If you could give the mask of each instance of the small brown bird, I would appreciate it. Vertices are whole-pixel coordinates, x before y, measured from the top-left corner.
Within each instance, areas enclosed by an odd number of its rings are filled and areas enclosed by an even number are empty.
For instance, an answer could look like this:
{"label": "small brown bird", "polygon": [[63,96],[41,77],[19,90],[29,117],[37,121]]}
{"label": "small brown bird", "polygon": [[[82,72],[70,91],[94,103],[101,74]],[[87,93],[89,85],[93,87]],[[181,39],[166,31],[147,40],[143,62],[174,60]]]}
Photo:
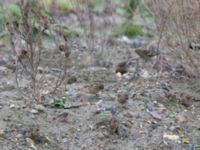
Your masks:
{"label": "small brown bird", "polygon": [[124,93],[119,93],[117,96],[117,101],[122,104],[125,104],[127,102],[128,98],[129,98],[127,93],[123,92]]}
{"label": "small brown bird", "polygon": [[135,51],[139,56],[141,58],[145,60],[146,61],[155,56],[158,55],[158,54],[159,53],[154,50],[140,49],[136,49]]}
{"label": "small brown bird", "polygon": [[76,82],[77,80],[76,76],[70,76],[67,81],[67,84],[72,84]]}
{"label": "small brown bird", "polygon": [[29,129],[25,132],[26,136],[25,134],[26,137],[31,139],[32,140],[37,144],[41,143],[45,143],[48,142],[47,138],[44,136],[40,135],[40,133],[39,128],[35,127],[33,127]]}
{"label": "small brown bird", "polygon": [[95,84],[90,87],[89,88],[89,93],[97,95],[98,93],[99,92],[104,89],[104,85],[101,83],[97,83]]}
{"label": "small brown bird", "polygon": [[188,94],[183,92],[181,93],[180,94],[180,98],[179,103],[186,107],[190,107],[192,104],[192,98],[193,100],[192,96],[191,96]]}
{"label": "small brown bird", "polygon": [[117,132],[119,124],[118,120],[116,119],[118,118],[112,117],[112,119],[110,121],[110,127],[111,131],[115,133],[116,132]]}
{"label": "small brown bird", "polygon": [[128,72],[128,70],[127,61],[122,61],[124,62],[120,62],[116,67],[116,72],[115,70],[116,73],[120,72],[122,75]]}
{"label": "small brown bird", "polygon": [[20,52],[19,57],[18,55],[18,60],[29,58],[28,51],[24,49],[23,48]]}
{"label": "small brown bird", "polygon": [[13,34],[14,28],[13,29],[13,24],[10,22],[6,22],[5,26],[8,31],[12,34]]}

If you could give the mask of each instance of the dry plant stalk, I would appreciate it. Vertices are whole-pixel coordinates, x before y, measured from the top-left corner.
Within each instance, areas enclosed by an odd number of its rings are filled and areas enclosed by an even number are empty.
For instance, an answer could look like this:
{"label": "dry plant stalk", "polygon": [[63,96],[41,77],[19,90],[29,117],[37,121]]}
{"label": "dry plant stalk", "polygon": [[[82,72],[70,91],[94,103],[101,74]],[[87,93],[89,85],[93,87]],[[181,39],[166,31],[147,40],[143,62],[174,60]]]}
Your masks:
{"label": "dry plant stalk", "polygon": [[[75,0],[74,6],[75,5],[78,11],[77,10],[77,15],[81,28],[83,28],[84,32],[84,34],[88,49],[90,50],[94,50],[95,46],[95,37],[94,39],[95,32],[94,15],[93,11],[94,9],[94,1],[92,0]],[[86,6],[84,9],[83,5],[87,5]]]}
{"label": "dry plant stalk", "polygon": [[[31,1],[27,0],[21,0],[19,5],[21,13],[21,20],[19,21],[19,25],[14,27],[11,22],[7,22],[6,25],[7,29],[10,34],[10,41],[12,48],[14,54],[16,58],[16,81],[18,89],[21,89],[19,79],[19,75],[20,65],[22,71],[27,73],[21,78],[30,78],[30,82],[31,96],[33,98],[39,103],[42,95],[42,91],[45,87],[43,84],[47,79],[44,74],[39,74],[39,68],[43,60],[45,50],[43,46],[42,39],[43,41],[43,36],[47,30],[51,30],[49,18],[48,13],[44,9],[43,5],[41,4],[39,0],[35,0]],[[51,92],[55,92],[58,87],[65,81],[67,69],[67,61],[70,53],[69,49],[71,48],[67,46],[67,41],[65,41],[59,60],[63,58],[64,60],[61,65],[59,64],[56,66],[61,66],[59,75],[57,77],[54,82],[51,81],[49,86],[51,86]],[[57,40],[55,39],[57,35],[49,35],[54,37],[54,41],[56,46],[58,47]],[[20,90],[24,95],[25,93],[21,90]],[[51,34],[54,31],[50,31]],[[50,60],[53,61],[55,60]]]}

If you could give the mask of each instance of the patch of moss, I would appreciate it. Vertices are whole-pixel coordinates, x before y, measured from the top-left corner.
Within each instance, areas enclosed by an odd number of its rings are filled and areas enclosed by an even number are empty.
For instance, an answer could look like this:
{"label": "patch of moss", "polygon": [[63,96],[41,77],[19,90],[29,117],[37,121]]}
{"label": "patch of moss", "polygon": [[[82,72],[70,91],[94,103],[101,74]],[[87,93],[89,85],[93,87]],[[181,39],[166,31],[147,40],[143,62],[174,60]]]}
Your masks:
{"label": "patch of moss", "polygon": [[124,23],[114,28],[113,34],[116,36],[125,35],[130,38],[133,38],[140,35],[140,36],[143,35],[143,31],[141,27],[132,23]]}

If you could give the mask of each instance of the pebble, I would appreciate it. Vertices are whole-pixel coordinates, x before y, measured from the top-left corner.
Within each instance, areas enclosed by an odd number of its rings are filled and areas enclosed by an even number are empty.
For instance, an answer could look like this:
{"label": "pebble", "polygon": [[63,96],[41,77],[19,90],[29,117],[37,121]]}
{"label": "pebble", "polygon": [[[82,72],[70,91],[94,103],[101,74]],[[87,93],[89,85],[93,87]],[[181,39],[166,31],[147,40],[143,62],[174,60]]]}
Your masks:
{"label": "pebble", "polygon": [[9,107],[11,108],[9,109],[14,109],[16,106],[13,104],[12,103]]}
{"label": "pebble", "polygon": [[37,114],[38,112],[39,111],[35,109],[32,109],[29,111],[33,114]]}
{"label": "pebble", "polygon": [[5,135],[5,131],[2,129],[0,129],[0,137],[3,137]]}
{"label": "pebble", "polygon": [[4,60],[0,60],[0,66],[2,66],[6,65],[6,62]]}
{"label": "pebble", "polygon": [[40,112],[44,112],[45,111],[45,107],[43,105],[39,104],[35,106],[35,109]]}

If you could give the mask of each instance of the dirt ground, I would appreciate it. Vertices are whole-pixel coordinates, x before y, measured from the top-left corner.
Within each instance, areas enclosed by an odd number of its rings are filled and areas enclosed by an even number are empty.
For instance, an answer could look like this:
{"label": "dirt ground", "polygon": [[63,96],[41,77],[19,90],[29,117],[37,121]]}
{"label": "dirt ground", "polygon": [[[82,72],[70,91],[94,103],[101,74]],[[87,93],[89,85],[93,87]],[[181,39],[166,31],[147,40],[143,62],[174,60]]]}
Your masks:
{"label": "dirt ground", "polygon": [[[66,82],[64,92],[62,88],[57,93],[43,98],[44,104],[38,104],[33,100],[25,96],[16,88],[15,79],[16,74],[9,64],[10,56],[10,48],[9,44],[5,43],[0,50],[0,150],[29,150],[33,149],[44,150],[195,150],[200,149],[200,112],[199,86],[196,79],[188,76],[183,70],[178,72],[176,66],[170,65],[174,70],[162,75],[158,79],[156,69],[153,67],[158,59],[156,56],[147,61],[145,61],[135,53],[132,43],[128,43],[124,40],[113,37],[106,45],[106,49],[100,49],[98,46],[98,39],[95,38],[97,47],[93,52],[83,48],[84,39],[79,38],[73,39],[74,47],[70,56],[68,72],[76,77],[77,81],[71,84]],[[122,75],[116,72],[116,68],[119,63],[127,60],[127,73]],[[59,99],[65,102],[64,107],[51,106],[47,104],[55,99]],[[46,56],[57,54],[54,49],[47,47]],[[141,43],[150,43],[156,39],[138,38]],[[48,71],[44,74],[50,79],[55,76],[53,72]],[[20,81],[26,85],[28,79]],[[49,57],[48,63],[53,65],[52,61]],[[27,93],[25,87],[22,92]],[[105,87],[98,89],[99,85]],[[171,73],[177,73],[176,75]]]}

